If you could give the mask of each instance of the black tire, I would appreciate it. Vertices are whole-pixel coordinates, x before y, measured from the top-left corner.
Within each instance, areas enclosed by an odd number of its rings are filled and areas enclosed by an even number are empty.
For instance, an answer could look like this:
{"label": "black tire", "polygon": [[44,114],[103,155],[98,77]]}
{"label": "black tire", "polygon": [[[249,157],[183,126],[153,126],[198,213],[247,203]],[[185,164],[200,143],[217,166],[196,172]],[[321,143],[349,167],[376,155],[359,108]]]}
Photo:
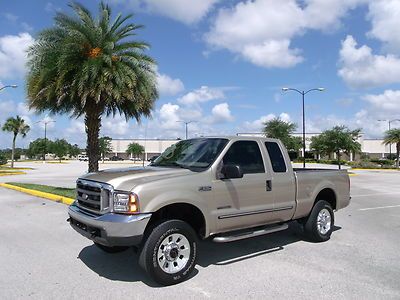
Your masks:
{"label": "black tire", "polygon": [[126,246],[117,246],[111,247],[107,246],[94,242],[95,245],[103,251],[107,253],[117,253],[122,252],[128,249],[130,247]]}
{"label": "black tire", "polygon": [[[150,231],[145,241],[139,257],[139,264],[149,275],[156,282],[163,285],[171,285],[179,283],[188,279],[195,267],[197,259],[197,237],[192,227],[185,222],[180,220],[169,220],[160,223]],[[164,257],[164,267],[170,263],[175,265],[175,261],[168,261],[166,257],[158,255],[162,243],[165,243],[167,238],[170,239],[182,235],[187,241],[190,246],[186,253],[191,253],[186,255],[187,261],[180,270],[175,273],[168,273],[160,266],[162,257]],[[178,253],[175,254],[176,260],[181,259],[178,244],[173,245],[177,245]]]}
{"label": "black tire", "polygon": [[[304,225],[304,231],[309,240],[316,242],[323,242],[329,240],[333,230],[334,224],[334,215],[332,207],[328,202],[323,200],[318,200],[315,204],[313,208]],[[330,223],[329,230],[326,231],[327,227],[321,229],[318,225],[318,217],[321,211],[326,214],[329,213]]]}

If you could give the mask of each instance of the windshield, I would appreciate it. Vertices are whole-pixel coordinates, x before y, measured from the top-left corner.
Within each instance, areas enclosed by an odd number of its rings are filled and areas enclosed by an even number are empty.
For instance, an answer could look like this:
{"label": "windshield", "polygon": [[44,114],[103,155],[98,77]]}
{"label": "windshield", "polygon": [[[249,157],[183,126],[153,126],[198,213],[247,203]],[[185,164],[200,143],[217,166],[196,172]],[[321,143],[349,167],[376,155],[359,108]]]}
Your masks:
{"label": "windshield", "polygon": [[199,138],[197,139],[183,140],[169,147],[151,164],[151,166],[178,167],[196,170],[197,169],[201,171],[207,169],[212,164],[228,142],[228,139],[212,138]]}

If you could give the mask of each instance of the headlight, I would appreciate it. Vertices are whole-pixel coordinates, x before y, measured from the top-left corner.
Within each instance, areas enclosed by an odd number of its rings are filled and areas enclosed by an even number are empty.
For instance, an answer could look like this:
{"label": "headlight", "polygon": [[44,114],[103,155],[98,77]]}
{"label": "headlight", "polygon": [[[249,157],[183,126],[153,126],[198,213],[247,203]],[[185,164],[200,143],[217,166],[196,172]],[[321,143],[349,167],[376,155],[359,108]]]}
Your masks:
{"label": "headlight", "polygon": [[139,209],[138,196],[134,193],[119,192],[115,192],[113,195],[113,211],[119,213],[126,213],[131,214],[138,213]]}

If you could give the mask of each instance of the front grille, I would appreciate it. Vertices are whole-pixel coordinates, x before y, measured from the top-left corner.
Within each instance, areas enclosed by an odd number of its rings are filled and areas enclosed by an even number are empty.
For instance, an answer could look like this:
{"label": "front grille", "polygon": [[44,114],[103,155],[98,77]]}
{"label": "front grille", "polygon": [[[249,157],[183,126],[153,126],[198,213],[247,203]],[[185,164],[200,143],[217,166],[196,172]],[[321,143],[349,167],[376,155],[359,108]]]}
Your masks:
{"label": "front grille", "polygon": [[107,187],[107,185],[101,183],[85,180],[78,179],[77,184],[77,198],[78,206],[83,209],[96,213],[101,213],[108,209],[109,205],[109,194],[111,189]]}

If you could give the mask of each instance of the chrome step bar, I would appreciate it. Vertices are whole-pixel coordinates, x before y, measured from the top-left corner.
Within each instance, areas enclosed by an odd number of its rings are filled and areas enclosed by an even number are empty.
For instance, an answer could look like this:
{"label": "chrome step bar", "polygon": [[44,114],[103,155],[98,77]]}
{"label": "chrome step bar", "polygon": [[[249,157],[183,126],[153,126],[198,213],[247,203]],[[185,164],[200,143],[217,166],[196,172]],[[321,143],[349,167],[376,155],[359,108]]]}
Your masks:
{"label": "chrome step bar", "polygon": [[259,227],[255,230],[251,230],[243,232],[244,231],[233,233],[231,233],[231,235],[226,234],[224,235],[220,235],[213,238],[213,242],[219,243],[223,243],[235,241],[248,238],[264,235],[284,230],[288,229],[289,225],[285,223],[285,224],[278,225],[265,227],[260,229]]}

